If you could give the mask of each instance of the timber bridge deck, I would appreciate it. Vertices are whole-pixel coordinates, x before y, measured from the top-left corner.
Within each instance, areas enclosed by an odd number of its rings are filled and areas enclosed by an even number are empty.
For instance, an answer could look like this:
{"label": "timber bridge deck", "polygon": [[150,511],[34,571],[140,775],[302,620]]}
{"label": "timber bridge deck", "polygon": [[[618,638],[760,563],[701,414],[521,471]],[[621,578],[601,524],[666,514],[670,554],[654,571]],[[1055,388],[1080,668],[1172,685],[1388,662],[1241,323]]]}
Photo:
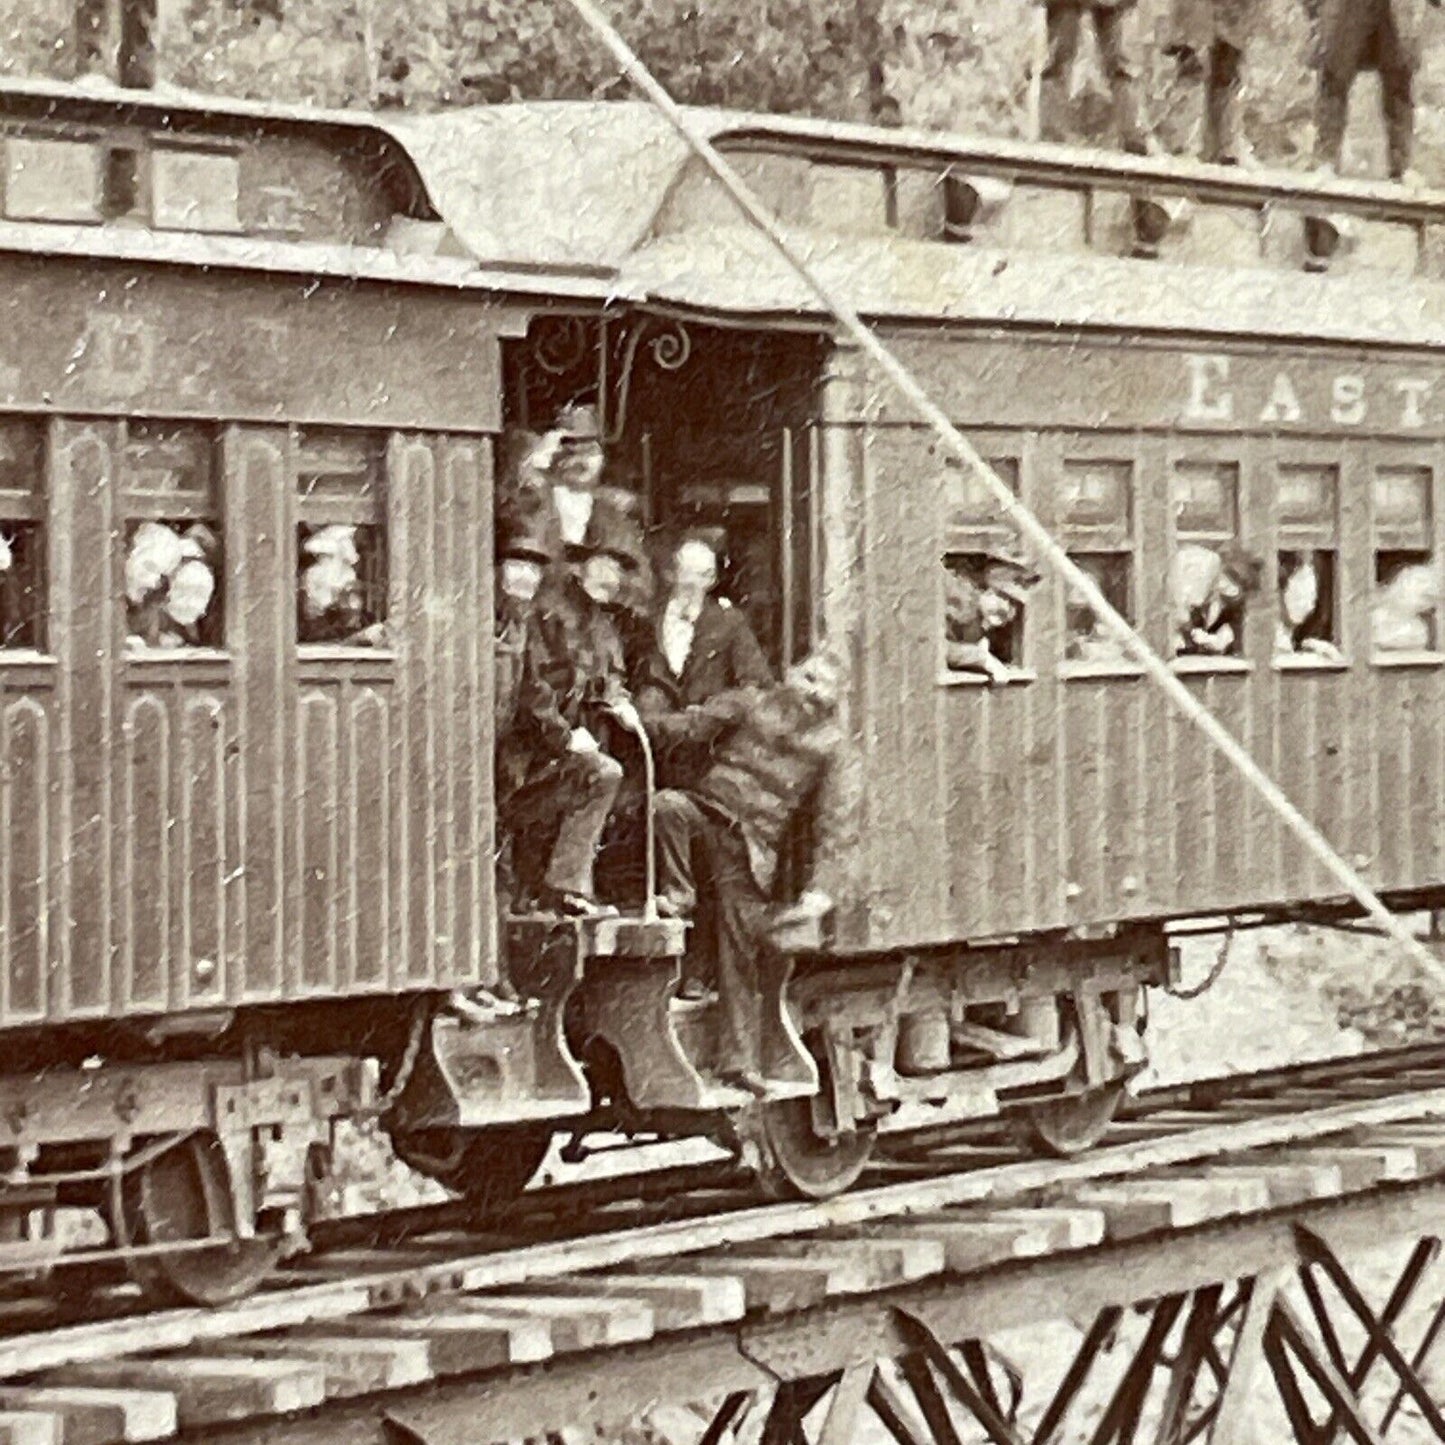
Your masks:
{"label": "timber bridge deck", "polygon": [[[1445,1322],[1439,1287],[1425,1288],[1445,1226],[1445,1047],[1435,1046],[1151,1091],[1133,1102],[1100,1149],[1066,1162],[1024,1159],[995,1130],[900,1142],[866,1188],[825,1204],[758,1204],[735,1171],[707,1165],[598,1185],[533,1190],[507,1238],[470,1232],[455,1205],[342,1222],[267,1293],[229,1308],[67,1317],[63,1289],[45,1316],[0,1319],[0,1442],[21,1445],[204,1438],[276,1444],[418,1439],[438,1445],[537,1438],[707,1396],[717,1407],[705,1440],[845,1445],[867,1411],[902,1445],[955,1445],[964,1416],[1002,1445],[1056,1441],[1088,1378],[1142,1308],[1127,1362],[1088,1438],[1100,1445],[1134,1440],[1143,1421],[1160,1442],[1240,1440],[1244,1404],[1272,1380],[1296,1437],[1317,1442],[1343,1432],[1368,1443],[1411,1415],[1445,1440],[1445,1420],[1426,1383],[1426,1355]],[[1067,1316],[1085,1327],[1078,1353],[1039,1415],[1020,1376],[983,1342],[996,1331]],[[1372,1307],[1341,1261],[1391,1240],[1411,1250],[1385,1307]],[[1428,1295],[1433,1303],[1423,1338],[1409,1353],[1390,1333]],[[1391,1382],[1381,1421],[1367,1421],[1361,1391],[1371,1374]],[[1303,1306],[1283,1287],[1293,1275],[1303,1284]]]}

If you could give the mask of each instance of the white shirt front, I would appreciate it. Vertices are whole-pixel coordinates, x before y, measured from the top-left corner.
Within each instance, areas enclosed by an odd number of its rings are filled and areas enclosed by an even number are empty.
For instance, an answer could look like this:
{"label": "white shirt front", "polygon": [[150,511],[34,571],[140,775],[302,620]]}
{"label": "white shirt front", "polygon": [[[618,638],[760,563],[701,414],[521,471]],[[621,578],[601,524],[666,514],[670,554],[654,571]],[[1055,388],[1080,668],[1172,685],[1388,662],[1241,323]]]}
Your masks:
{"label": "white shirt front", "polygon": [[666,604],[660,628],[660,644],[667,664],[675,677],[680,677],[689,657],[701,604],[686,602],[678,598],[673,598]]}
{"label": "white shirt front", "polygon": [[595,502],[595,494],[589,491],[575,490],[557,484],[553,489],[554,503],[558,513],[562,538],[565,544],[575,546],[581,545],[585,539]]}

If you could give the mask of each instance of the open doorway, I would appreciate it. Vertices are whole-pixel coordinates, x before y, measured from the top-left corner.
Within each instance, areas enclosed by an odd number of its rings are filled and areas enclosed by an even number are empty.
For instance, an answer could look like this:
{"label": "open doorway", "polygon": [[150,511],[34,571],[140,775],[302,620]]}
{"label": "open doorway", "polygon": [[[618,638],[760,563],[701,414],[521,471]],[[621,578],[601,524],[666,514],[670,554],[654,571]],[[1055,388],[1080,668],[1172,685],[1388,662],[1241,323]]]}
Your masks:
{"label": "open doorway", "polygon": [[659,542],[694,529],[716,536],[721,546],[721,596],[743,611],[774,671],[780,670],[807,648],[812,628],[812,589],[818,562],[813,491],[818,474],[816,397],[825,357],[820,338],[787,333],[749,333],[709,327],[688,327],[688,361],[674,372],[655,367],[638,371],[620,454],[645,489],[649,521]]}

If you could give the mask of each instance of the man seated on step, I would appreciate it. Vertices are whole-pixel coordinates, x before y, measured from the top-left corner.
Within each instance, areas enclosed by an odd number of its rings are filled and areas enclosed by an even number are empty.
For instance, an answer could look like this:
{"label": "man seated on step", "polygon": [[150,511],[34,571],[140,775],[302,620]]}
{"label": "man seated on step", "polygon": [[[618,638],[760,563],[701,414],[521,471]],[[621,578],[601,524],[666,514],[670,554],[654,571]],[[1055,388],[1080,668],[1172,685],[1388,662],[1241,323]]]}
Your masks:
{"label": "man seated on step", "polygon": [[540,872],[536,901],[544,911],[589,919],[615,914],[615,909],[597,900],[593,883],[596,854],[623,777],[622,765],[602,746],[605,724],[612,718],[631,731],[642,727],[626,689],[622,643],[614,610],[629,569],[638,565],[628,534],[597,529],[585,544],[567,548],[568,566],[540,595],[528,627],[521,683],[512,727],[498,769],[520,780],[500,811],[515,846],[547,839],[544,866],[517,868],[523,885]]}
{"label": "man seated on step", "polygon": [[719,1078],[761,1097],[768,1089],[763,1073],[761,983],[767,969],[783,967],[772,938],[779,925],[819,920],[831,910],[831,901],[821,892],[805,888],[795,905],[779,914],[774,897],[785,840],[797,823],[809,818],[818,844],[829,847],[835,836],[823,809],[833,799],[827,785],[841,740],[842,665],[836,655],[820,650],[792,667],[781,684],[719,694],[712,706],[727,713],[727,728],[715,743],[710,764],[690,790],[662,789],[655,799],[660,913],[691,918],[698,900],[694,869],[695,853],[702,853],[713,891],[719,1000]]}

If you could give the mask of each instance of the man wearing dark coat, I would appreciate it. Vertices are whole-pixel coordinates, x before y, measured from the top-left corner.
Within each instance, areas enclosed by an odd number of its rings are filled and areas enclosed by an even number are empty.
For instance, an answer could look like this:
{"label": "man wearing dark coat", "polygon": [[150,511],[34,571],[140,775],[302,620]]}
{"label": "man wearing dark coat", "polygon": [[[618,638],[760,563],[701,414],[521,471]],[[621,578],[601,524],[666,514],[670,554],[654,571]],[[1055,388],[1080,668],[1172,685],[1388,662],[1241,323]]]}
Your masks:
{"label": "man wearing dark coat", "polygon": [[689,787],[708,765],[710,748],[722,729],[722,723],[703,706],[722,692],[749,686],[767,686],[772,680],[766,659],[745,617],[728,602],[713,595],[718,579],[718,557],[712,542],[700,535],[685,537],[674,550],[664,572],[668,592],[648,626],[633,682],[633,694],[656,753],[659,787]]}
{"label": "man wearing dark coat", "polygon": [[[782,685],[720,694],[708,703],[729,725],[715,745],[711,764],[690,790],[663,789],[655,799],[661,913],[690,918],[697,904],[693,850],[700,849],[706,860],[716,913],[717,976],[720,1005],[719,1078],[757,1095],[767,1092],[761,1070],[761,970],[778,962],[769,937],[774,921],[772,905],[785,839],[799,818],[818,815],[833,758],[840,744],[841,665],[828,653],[815,653],[790,669]],[[805,888],[798,907],[820,919],[832,905],[824,895]],[[828,842],[827,821],[819,818],[819,842]]]}
{"label": "man wearing dark coat", "polygon": [[521,687],[523,661],[528,628],[544,578],[556,559],[538,506],[525,504],[499,511],[496,524],[495,559],[497,569],[494,692],[495,737],[499,740],[506,736],[514,720]]}
{"label": "man wearing dark coat", "polygon": [[[1373,68],[1379,71],[1386,132],[1389,176],[1405,180],[1410,169],[1413,147],[1414,117],[1413,82],[1421,61],[1426,0],[1305,0],[1319,6],[1318,58],[1319,72],[1316,159],[1323,167],[1337,171],[1341,163],[1351,87],[1359,70]],[[1428,0],[1437,7],[1441,0]]]}
{"label": "man wearing dark coat", "polygon": [[[494,748],[497,795],[505,801],[525,782],[529,763],[528,749],[514,745],[513,733],[521,698],[528,639],[537,598],[544,578],[554,559],[536,506],[503,506],[496,518],[495,559],[497,572],[494,651]],[[517,899],[514,841],[505,827],[498,838],[497,870],[499,906],[503,912],[511,912]],[[498,994],[506,999],[513,996],[508,979],[500,980]]]}
{"label": "man wearing dark coat", "polygon": [[1174,0],[1165,52],[1177,60],[1182,77],[1202,80],[1205,87],[1205,123],[1201,159],[1219,164],[1238,165],[1244,160],[1247,150],[1243,139],[1240,115],[1244,58],[1260,6],[1260,0]]}
{"label": "man wearing dark coat", "polygon": [[1142,154],[1149,148],[1142,112],[1138,67],[1127,30],[1136,0],[1042,0],[1046,10],[1047,57],[1042,74],[1041,112],[1045,139],[1067,139],[1059,119],[1065,108],[1070,77],[1079,47],[1085,15],[1092,18],[1100,61],[1110,84],[1119,143],[1125,151]]}
{"label": "man wearing dark coat", "polygon": [[500,808],[514,841],[556,825],[556,836],[543,869],[538,901],[544,909],[575,917],[597,917],[616,911],[596,901],[593,878],[597,850],[622,780],[623,768],[602,746],[601,736],[608,718],[621,719],[628,728],[641,726],[626,689],[622,642],[613,610],[628,568],[637,565],[626,539],[607,535],[571,551],[577,563],[549,582],[529,623],[516,713],[497,765],[499,778],[519,780]]}

